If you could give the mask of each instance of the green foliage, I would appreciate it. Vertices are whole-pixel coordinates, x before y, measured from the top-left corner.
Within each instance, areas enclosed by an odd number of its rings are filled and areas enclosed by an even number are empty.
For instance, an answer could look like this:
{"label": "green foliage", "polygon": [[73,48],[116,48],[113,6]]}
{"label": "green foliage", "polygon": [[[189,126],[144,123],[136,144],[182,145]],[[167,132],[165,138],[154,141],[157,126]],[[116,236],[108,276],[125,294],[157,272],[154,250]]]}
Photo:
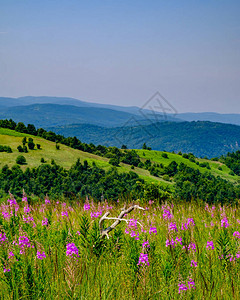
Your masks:
{"label": "green foliage", "polygon": [[28,141],[28,148],[31,150],[33,150],[35,146],[35,143],[34,143],[32,138],[29,138]]}
{"label": "green foliage", "polygon": [[167,153],[163,152],[162,155],[163,158],[168,158],[168,157]]}
{"label": "green foliage", "polygon": [[120,160],[116,157],[112,158],[110,158],[109,163],[114,166],[119,166],[119,164]]}
{"label": "green foliage", "polygon": [[6,146],[0,145],[0,152],[3,152],[12,153],[12,150],[10,146]]}
{"label": "green foliage", "polygon": [[20,155],[19,155],[16,160],[16,163],[20,165],[22,165],[26,164],[26,158],[24,156]]}

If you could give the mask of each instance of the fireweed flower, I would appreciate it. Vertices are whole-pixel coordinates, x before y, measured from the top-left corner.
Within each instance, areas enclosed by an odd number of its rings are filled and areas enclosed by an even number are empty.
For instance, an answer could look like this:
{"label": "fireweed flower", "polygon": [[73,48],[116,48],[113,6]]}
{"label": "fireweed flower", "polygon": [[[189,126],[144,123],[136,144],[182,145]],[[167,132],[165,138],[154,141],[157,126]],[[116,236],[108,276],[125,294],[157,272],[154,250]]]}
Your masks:
{"label": "fireweed flower", "polygon": [[42,226],[44,226],[48,225],[48,219],[46,218],[45,217],[43,221],[42,219]]}
{"label": "fireweed flower", "polygon": [[50,204],[50,200],[49,199],[45,199],[45,204]]}
{"label": "fireweed flower", "polygon": [[171,222],[168,227],[169,232],[170,231],[174,231],[178,232],[178,230],[176,224]]}
{"label": "fireweed flower", "polygon": [[90,210],[90,204],[88,202],[84,204],[84,209],[85,211]]}
{"label": "fireweed flower", "polygon": [[12,270],[9,268],[4,268],[3,271],[4,273],[9,272]]}
{"label": "fireweed flower", "polygon": [[17,203],[15,199],[14,198],[13,199],[9,199],[6,201],[10,203],[8,204],[11,206],[17,205]]}
{"label": "fireweed flower", "polygon": [[22,200],[22,202],[27,202],[27,197],[23,197]]}
{"label": "fireweed flower", "polygon": [[139,260],[137,265],[146,265],[146,263],[149,267],[148,254],[140,253]]}
{"label": "fireweed flower", "polygon": [[193,260],[191,260],[191,267],[197,267],[197,262]]}
{"label": "fireweed flower", "polygon": [[189,289],[194,288],[195,290],[195,282],[191,279],[188,280],[188,285]]}
{"label": "fireweed flower", "polygon": [[130,219],[128,225],[128,227],[132,228],[137,229],[137,219]]}
{"label": "fireweed flower", "polygon": [[97,218],[102,215],[102,211],[98,211],[100,212],[91,212],[90,214],[91,218]]}
{"label": "fireweed flower", "polygon": [[182,223],[181,228],[181,230],[187,230],[188,228],[188,227],[187,223]]}
{"label": "fireweed flower", "polygon": [[37,251],[37,258],[42,260],[42,259],[46,258],[46,256],[45,252],[42,252],[42,253],[39,251]]}
{"label": "fireweed flower", "polygon": [[235,256],[234,258],[233,255],[230,255],[229,260],[231,262],[236,260]]}
{"label": "fireweed flower", "polygon": [[27,206],[25,206],[24,209],[24,213],[29,213],[31,211],[29,207]]}
{"label": "fireweed flower", "polygon": [[185,284],[178,284],[179,288],[178,294],[179,293],[181,293],[189,289],[188,288]]}
{"label": "fireweed flower", "polygon": [[24,236],[19,236],[19,246],[21,249],[22,251],[25,247],[30,248],[31,246],[31,245],[28,237]]}
{"label": "fireweed flower", "polygon": [[212,241],[208,241],[207,244],[206,248],[207,250],[212,249],[213,251],[214,247],[213,242]]}
{"label": "fireweed flower", "polygon": [[67,244],[66,248],[67,248],[66,252],[66,256],[71,256],[72,258],[75,254],[78,258],[79,257],[78,252],[79,251],[77,247],[76,247],[74,243],[71,243]]}
{"label": "fireweed flower", "polygon": [[149,232],[149,234],[156,233],[157,236],[157,231],[156,227],[150,227]]}
{"label": "fireweed flower", "polygon": [[167,239],[166,242],[166,247],[171,246],[174,248],[176,247],[174,246],[178,243],[172,239],[171,240],[171,241]]}
{"label": "fireweed flower", "polygon": [[63,218],[65,216],[68,217],[68,212],[66,211],[62,211],[61,214]]}
{"label": "fireweed flower", "polygon": [[188,247],[188,250],[192,250],[196,252],[196,247],[195,243],[190,243]]}
{"label": "fireweed flower", "polygon": [[172,219],[173,217],[173,216],[169,210],[165,209],[164,208],[163,215],[163,219],[167,220],[168,219]]}
{"label": "fireweed flower", "polygon": [[228,221],[227,217],[224,217],[221,221],[221,227],[222,227],[226,228],[230,226],[228,222]]}
{"label": "fireweed flower", "polygon": [[240,232],[236,231],[233,233],[233,237],[234,236],[238,238],[240,238]]}
{"label": "fireweed flower", "polygon": [[183,245],[182,244],[182,238],[180,237],[179,239],[177,236],[175,240],[177,244],[179,241],[179,244]]}
{"label": "fireweed flower", "polygon": [[9,213],[7,212],[2,212],[2,215],[4,219],[10,219],[11,217]]}
{"label": "fireweed flower", "polygon": [[195,226],[195,224],[193,218],[188,218],[187,221],[186,225],[187,223],[188,227],[190,225]]}
{"label": "fireweed flower", "polygon": [[150,246],[149,241],[143,241],[142,246],[142,248],[146,249],[144,248],[150,248]]}
{"label": "fireweed flower", "polygon": [[7,238],[5,233],[1,233],[0,231],[0,244],[3,244],[6,240],[7,242]]}
{"label": "fireweed flower", "polygon": [[14,257],[14,253],[11,251],[10,250],[8,257],[10,259]]}

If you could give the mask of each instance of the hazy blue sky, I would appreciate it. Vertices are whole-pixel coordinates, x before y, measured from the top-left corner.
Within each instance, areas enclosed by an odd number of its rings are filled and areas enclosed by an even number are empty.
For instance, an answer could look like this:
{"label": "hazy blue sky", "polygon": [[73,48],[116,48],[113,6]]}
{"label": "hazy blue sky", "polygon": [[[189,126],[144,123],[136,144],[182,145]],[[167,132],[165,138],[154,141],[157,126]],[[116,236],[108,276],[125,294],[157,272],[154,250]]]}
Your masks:
{"label": "hazy blue sky", "polygon": [[179,112],[202,111],[231,112],[240,113],[240,0],[202,0],[200,1],[168,0],[149,1],[133,0],[124,1],[36,0],[0,0],[0,96],[16,97],[30,95],[68,96],[92,102],[142,106],[156,91],[160,91],[165,97]]}

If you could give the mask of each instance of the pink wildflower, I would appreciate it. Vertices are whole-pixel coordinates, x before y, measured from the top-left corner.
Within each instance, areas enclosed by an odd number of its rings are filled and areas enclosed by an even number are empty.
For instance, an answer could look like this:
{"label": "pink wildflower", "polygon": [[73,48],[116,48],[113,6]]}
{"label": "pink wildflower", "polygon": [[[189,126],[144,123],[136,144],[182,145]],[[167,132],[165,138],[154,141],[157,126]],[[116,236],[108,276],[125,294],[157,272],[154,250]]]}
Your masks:
{"label": "pink wildflower", "polygon": [[240,232],[236,231],[233,233],[233,237],[234,236],[238,238],[240,238]]}
{"label": "pink wildflower", "polygon": [[181,293],[189,289],[188,288],[185,284],[178,284],[179,288],[179,293]]}
{"label": "pink wildflower", "polygon": [[44,226],[48,225],[48,219],[46,218],[45,217],[43,221],[42,219],[42,226]]}
{"label": "pink wildflower", "polygon": [[145,264],[149,265],[148,256],[148,254],[140,253],[139,261],[137,265],[147,265]]}
{"label": "pink wildflower", "polygon": [[45,252],[42,252],[42,253],[39,251],[37,251],[37,258],[43,260],[41,259],[46,258],[46,256]]}
{"label": "pink wildflower", "polygon": [[75,244],[74,243],[70,243],[68,244],[67,244],[66,248],[67,248],[66,252],[66,256],[71,256],[72,258],[75,254],[78,258],[79,257],[78,252],[79,251]]}
{"label": "pink wildflower", "polygon": [[208,241],[207,244],[206,248],[207,250],[212,249],[213,251],[214,247],[213,242],[212,241]]}
{"label": "pink wildflower", "polygon": [[157,236],[157,231],[156,227],[150,227],[149,232],[149,234],[156,233]]}
{"label": "pink wildflower", "polygon": [[197,262],[193,260],[191,260],[191,267],[197,267]]}

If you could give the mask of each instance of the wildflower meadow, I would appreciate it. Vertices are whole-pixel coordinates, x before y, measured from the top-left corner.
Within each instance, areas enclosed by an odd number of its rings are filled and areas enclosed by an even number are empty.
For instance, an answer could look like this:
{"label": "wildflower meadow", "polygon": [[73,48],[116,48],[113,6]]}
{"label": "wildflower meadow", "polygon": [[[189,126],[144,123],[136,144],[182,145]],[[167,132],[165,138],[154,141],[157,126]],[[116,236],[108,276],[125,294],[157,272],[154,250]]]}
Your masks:
{"label": "wildflower meadow", "polygon": [[148,203],[134,202],[144,209],[135,209],[124,216],[116,227],[103,238],[100,234],[99,223],[104,214],[109,213],[102,227],[107,228],[117,219],[123,207],[127,208],[134,203],[97,203],[91,200],[65,202],[48,199],[28,199],[26,195],[16,200],[12,194],[0,206],[0,299],[240,299],[240,215],[236,205],[209,205],[203,202],[156,203],[152,200]]}

